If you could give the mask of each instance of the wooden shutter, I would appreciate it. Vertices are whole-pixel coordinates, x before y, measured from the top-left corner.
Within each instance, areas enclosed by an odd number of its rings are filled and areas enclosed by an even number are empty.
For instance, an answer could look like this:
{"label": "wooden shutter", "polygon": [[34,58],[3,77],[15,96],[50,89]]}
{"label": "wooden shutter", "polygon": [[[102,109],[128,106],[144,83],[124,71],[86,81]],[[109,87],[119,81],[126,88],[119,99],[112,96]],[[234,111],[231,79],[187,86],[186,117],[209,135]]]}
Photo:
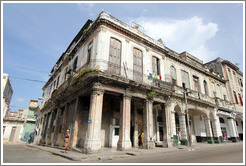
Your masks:
{"label": "wooden shutter", "polygon": [[133,78],[135,81],[142,82],[143,73],[142,69],[143,71],[142,67],[143,68],[142,60],[143,56],[142,51],[136,48],[134,48],[133,51]]}
{"label": "wooden shutter", "polygon": [[188,72],[181,70],[182,79],[182,83],[185,83],[186,88],[190,88],[189,77],[189,76]]}
{"label": "wooden shutter", "polygon": [[109,72],[115,74],[120,75],[121,65],[121,42],[119,40],[112,38],[110,40],[109,60]]}

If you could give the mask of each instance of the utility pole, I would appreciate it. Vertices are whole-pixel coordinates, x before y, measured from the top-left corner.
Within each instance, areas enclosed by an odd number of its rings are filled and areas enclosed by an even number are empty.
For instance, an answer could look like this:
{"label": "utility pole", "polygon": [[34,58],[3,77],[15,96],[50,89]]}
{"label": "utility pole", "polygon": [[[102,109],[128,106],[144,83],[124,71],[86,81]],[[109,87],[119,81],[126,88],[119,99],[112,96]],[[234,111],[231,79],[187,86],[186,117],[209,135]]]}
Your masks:
{"label": "utility pole", "polygon": [[185,88],[184,94],[185,98],[186,110],[187,124],[188,125],[187,128],[187,132],[189,143],[188,142],[189,146],[191,146],[191,142],[190,129],[189,118],[188,109],[187,98],[187,94],[190,92],[187,92],[187,88]]}

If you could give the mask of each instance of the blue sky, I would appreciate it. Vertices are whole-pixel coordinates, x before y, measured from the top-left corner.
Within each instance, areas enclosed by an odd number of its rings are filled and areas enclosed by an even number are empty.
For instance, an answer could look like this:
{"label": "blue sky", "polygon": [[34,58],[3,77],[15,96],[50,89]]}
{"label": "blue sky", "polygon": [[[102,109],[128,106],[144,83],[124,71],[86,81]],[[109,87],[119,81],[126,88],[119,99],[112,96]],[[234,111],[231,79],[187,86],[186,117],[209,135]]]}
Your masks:
{"label": "blue sky", "polygon": [[235,3],[159,3],[113,3],[108,3],[32,3],[3,3],[3,72],[9,74],[14,93],[11,102],[11,111],[27,108],[30,100],[35,99],[42,96],[42,88],[45,83],[16,79],[19,78],[25,78],[34,80],[47,81],[49,77],[49,73],[57,60],[66,49],[80,29],[88,19],[95,20],[102,9],[118,19],[130,25],[133,21],[144,27],[144,32],[155,39],[161,38],[167,47],[179,53],[186,51],[199,58],[205,63],[218,57],[231,61],[233,63],[239,63],[240,70],[243,71],[243,4]]}

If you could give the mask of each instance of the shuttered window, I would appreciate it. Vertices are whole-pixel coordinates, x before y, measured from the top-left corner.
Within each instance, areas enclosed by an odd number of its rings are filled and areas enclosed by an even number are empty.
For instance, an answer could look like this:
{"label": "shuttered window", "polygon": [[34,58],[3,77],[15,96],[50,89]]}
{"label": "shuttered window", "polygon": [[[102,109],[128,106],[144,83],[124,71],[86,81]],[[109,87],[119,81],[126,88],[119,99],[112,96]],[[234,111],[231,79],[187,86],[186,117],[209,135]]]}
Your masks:
{"label": "shuttered window", "polygon": [[133,78],[135,81],[142,82],[143,73],[142,69],[143,71],[143,55],[142,51],[136,48],[134,48],[133,51]]}
{"label": "shuttered window", "polygon": [[185,88],[190,88],[189,76],[188,72],[187,72],[183,70],[181,70],[182,82],[183,88],[185,85]]}
{"label": "shuttered window", "polygon": [[112,73],[120,75],[121,63],[121,42],[118,40],[114,38],[110,38],[110,42],[109,59],[109,71]]}
{"label": "shuttered window", "polygon": [[174,66],[172,66],[170,67],[170,71],[172,82],[175,86],[176,85],[177,75],[176,74],[176,70]]}
{"label": "shuttered window", "polygon": [[93,46],[93,42],[92,40],[88,46],[87,55],[87,63],[89,63],[91,59],[92,51]]}

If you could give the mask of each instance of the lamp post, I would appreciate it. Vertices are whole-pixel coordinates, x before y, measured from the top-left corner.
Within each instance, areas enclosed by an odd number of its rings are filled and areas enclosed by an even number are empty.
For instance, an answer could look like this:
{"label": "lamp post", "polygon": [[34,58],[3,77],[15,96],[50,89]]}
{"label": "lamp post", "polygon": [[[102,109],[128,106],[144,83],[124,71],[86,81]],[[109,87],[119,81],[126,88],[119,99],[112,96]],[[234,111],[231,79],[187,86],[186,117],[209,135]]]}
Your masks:
{"label": "lamp post", "polygon": [[186,107],[186,111],[187,123],[188,126],[187,129],[188,141],[189,139],[188,145],[191,146],[191,142],[190,129],[189,116],[188,112],[188,108],[187,97],[188,93],[192,93],[190,92],[188,92],[186,87],[185,89],[184,87],[184,94]]}

